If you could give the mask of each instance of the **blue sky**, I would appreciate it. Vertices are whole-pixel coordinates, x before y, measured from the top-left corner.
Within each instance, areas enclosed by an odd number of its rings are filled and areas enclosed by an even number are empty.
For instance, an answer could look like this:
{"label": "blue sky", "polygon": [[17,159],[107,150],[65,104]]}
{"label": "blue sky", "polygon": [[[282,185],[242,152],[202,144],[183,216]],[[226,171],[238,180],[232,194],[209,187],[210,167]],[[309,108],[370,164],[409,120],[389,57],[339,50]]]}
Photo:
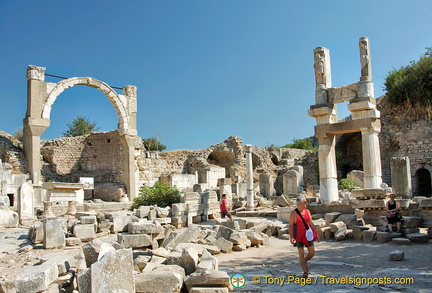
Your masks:
{"label": "blue sky", "polygon": [[[370,38],[373,79],[375,87],[375,97],[382,96],[384,79],[390,70],[406,65],[412,60],[417,60],[427,47],[432,47],[432,1],[369,0],[357,1],[202,0],[70,1],[12,1],[0,0],[0,106],[0,130],[13,134],[22,124],[26,109],[26,85],[25,74],[28,64],[46,67],[46,73],[66,77],[89,76],[119,88],[130,84],[138,87],[137,134],[142,137],[156,137],[167,146],[167,150],[184,149],[201,149],[222,142],[231,135],[242,137],[245,143],[264,147],[272,144],[279,146],[289,143],[294,139],[313,135],[315,119],[308,116],[307,111],[314,102],[313,48],[321,46],[330,49],[333,87],[354,83],[359,80],[360,68],[358,41],[361,36]],[[42,136],[42,140],[60,137],[71,121],[79,115],[84,116],[98,125],[101,132],[117,129],[118,118],[108,99],[98,90],[83,86],[75,86],[63,92],[54,103],[51,114],[51,125]],[[340,118],[349,114],[343,103],[339,108]],[[46,81],[55,82],[60,80],[46,77]]]}

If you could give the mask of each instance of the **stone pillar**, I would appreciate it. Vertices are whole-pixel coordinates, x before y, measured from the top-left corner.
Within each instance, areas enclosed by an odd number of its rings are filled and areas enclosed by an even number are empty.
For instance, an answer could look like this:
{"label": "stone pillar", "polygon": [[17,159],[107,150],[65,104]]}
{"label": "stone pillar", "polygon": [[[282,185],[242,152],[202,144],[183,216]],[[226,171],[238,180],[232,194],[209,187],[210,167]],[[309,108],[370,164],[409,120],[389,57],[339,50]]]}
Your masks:
{"label": "stone pillar", "polygon": [[371,128],[361,128],[362,140],[363,161],[364,177],[364,188],[381,188],[382,178],[380,150],[379,139],[378,134],[380,131],[379,129]]}
{"label": "stone pillar", "polygon": [[136,123],[137,101],[137,87],[132,85],[128,85],[123,87],[122,92],[125,96],[127,100],[126,105],[126,107],[128,111],[128,121],[129,123],[128,128],[129,134],[133,135],[137,135],[137,129],[136,131],[137,126]]}
{"label": "stone pillar", "polygon": [[125,183],[127,190],[128,196],[131,202],[138,195],[136,183],[137,182],[136,178],[136,174],[135,169],[136,171],[135,158],[135,146],[136,136],[132,136],[128,134],[124,134],[120,136],[120,140],[123,146],[123,171],[121,176],[123,183]]}
{"label": "stone pillar", "polygon": [[297,194],[301,193],[303,188],[303,167],[301,166],[294,166],[296,167],[291,167],[287,172],[283,174],[283,193],[284,195]]}
{"label": "stone pillar", "polygon": [[338,201],[338,193],[337,170],[335,148],[335,135],[327,134],[327,137],[319,137],[319,148],[318,152],[319,162],[320,189],[320,195],[322,202],[328,204],[334,201]]}
{"label": "stone pillar", "polygon": [[52,210],[52,202],[46,201],[44,203],[43,201],[44,208],[41,215],[42,219],[53,218],[55,218],[56,217]]}
{"label": "stone pillar", "polygon": [[40,172],[41,167],[40,162],[40,137],[50,124],[50,120],[42,118],[41,114],[43,108],[43,104],[47,96],[47,86],[44,79],[45,68],[29,65],[26,73],[27,81],[27,110],[24,122],[23,133],[24,151],[27,159],[30,176],[34,184],[37,184],[41,177]]}
{"label": "stone pillar", "polygon": [[30,182],[26,182],[21,186],[20,190],[18,202],[18,208],[19,220],[20,224],[23,224],[27,222],[31,222],[35,220],[34,211],[34,193],[33,186]]}
{"label": "stone pillar", "polygon": [[68,209],[66,214],[69,215],[75,216],[73,215],[75,215],[77,211],[76,206],[76,202],[74,201],[68,201]]}
{"label": "stone pillar", "polygon": [[247,193],[247,209],[250,210],[254,210],[254,198],[253,177],[253,167],[252,160],[251,145],[246,145],[246,173]]}
{"label": "stone pillar", "polygon": [[259,179],[259,183],[260,193],[267,198],[269,198],[276,195],[276,191],[274,187],[275,180],[274,175],[269,173],[264,173],[266,174],[260,174]]}
{"label": "stone pillar", "polygon": [[409,157],[393,157],[390,159],[391,179],[393,192],[398,196],[402,196],[402,198],[412,198],[412,190],[411,177],[410,162]]}

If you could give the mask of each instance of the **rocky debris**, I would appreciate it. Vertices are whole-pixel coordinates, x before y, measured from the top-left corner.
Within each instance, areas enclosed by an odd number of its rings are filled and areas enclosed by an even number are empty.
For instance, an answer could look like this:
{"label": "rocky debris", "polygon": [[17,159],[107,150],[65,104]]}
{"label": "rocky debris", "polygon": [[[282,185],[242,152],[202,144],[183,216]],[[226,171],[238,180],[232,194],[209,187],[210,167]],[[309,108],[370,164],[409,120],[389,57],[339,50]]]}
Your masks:
{"label": "rocky debris", "polygon": [[396,250],[389,253],[389,260],[392,261],[402,261],[404,258],[404,252],[399,250]]}
{"label": "rocky debris", "polygon": [[413,233],[411,234],[407,234],[406,237],[408,239],[412,242],[417,243],[427,243],[429,242],[429,238],[427,234],[419,233]]}
{"label": "rocky debris", "polygon": [[392,238],[392,240],[391,240],[393,244],[400,245],[410,245],[411,243],[412,242],[408,239],[400,237],[395,237],[397,238]]}

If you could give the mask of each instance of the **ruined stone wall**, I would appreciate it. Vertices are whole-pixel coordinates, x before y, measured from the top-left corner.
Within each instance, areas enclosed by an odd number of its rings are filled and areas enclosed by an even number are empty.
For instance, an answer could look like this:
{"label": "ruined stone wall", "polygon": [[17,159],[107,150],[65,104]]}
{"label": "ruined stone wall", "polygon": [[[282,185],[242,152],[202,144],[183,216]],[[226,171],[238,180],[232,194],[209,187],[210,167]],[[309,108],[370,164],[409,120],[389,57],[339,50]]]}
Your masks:
{"label": "ruined stone wall", "polygon": [[120,177],[122,169],[122,146],[117,131],[111,131],[91,134],[91,135],[75,137],[66,137],[50,140],[42,141],[41,154],[44,161],[44,167],[41,174],[45,177],[45,181],[51,180],[69,182],[77,182],[79,177],[94,177],[96,182],[121,182]]}
{"label": "ruined stone wall", "polygon": [[22,142],[18,140],[11,135],[5,132],[0,131],[0,159],[3,165],[2,167],[7,170],[11,171],[12,174],[23,174],[28,172],[27,162],[24,155],[23,150]]}
{"label": "ruined stone wall", "polygon": [[432,165],[432,120],[425,115],[418,115],[414,109],[409,109],[402,105],[397,106],[389,104],[383,97],[377,107],[381,112],[382,130],[380,134],[380,140],[382,167],[382,171],[383,181],[391,185],[390,162],[390,158],[396,156],[402,157],[407,155],[410,159],[411,173],[414,193],[415,191],[415,172],[421,167],[426,168]]}

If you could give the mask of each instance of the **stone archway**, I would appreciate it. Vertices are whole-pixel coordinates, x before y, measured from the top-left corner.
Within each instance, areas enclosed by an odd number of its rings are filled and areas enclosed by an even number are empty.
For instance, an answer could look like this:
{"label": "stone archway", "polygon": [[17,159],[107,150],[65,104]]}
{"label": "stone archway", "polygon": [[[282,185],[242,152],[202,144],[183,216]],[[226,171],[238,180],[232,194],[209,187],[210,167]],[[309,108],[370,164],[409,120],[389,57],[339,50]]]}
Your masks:
{"label": "stone archway", "polygon": [[421,196],[430,196],[432,193],[431,177],[431,173],[428,169],[424,168],[420,168],[415,172],[415,176],[417,185],[416,195]]}
{"label": "stone archway", "polygon": [[112,104],[118,116],[118,130],[120,135],[123,148],[123,162],[122,179],[128,191],[129,198],[133,199],[137,194],[134,153],[137,132],[136,127],[136,113],[137,109],[136,94],[136,87],[129,85],[123,87],[121,95],[114,91],[115,90],[105,83],[96,79],[89,77],[75,77],[66,79],[56,83],[49,83],[44,81],[45,77],[45,67],[29,66],[27,70],[27,110],[24,122],[24,149],[28,162],[30,175],[34,183],[39,183],[41,166],[40,157],[40,137],[50,124],[51,107],[58,97],[65,89],[78,85],[84,85],[102,91]]}

